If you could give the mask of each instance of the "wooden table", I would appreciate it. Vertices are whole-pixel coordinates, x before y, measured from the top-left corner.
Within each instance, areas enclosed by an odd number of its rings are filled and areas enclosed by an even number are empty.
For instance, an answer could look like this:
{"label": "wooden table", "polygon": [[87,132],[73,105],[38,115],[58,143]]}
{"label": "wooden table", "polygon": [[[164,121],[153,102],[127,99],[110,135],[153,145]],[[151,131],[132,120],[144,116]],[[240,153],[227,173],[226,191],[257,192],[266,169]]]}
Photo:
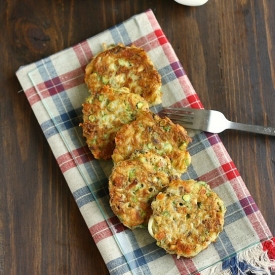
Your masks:
{"label": "wooden table", "polygon": [[[151,8],[171,43],[205,108],[217,109],[223,112],[229,119],[245,123],[275,126],[275,0],[233,0],[229,1],[211,0],[204,6],[194,8],[182,6],[171,0],[112,0],[68,1],[0,0],[1,27],[0,122],[0,187],[0,274],[109,274],[88,230],[52,153],[24,94],[18,92],[21,88],[14,72],[21,66],[38,60],[73,45],[145,10]],[[274,235],[275,229],[275,138],[233,131],[225,131],[220,137],[240,172],[246,184]]]}

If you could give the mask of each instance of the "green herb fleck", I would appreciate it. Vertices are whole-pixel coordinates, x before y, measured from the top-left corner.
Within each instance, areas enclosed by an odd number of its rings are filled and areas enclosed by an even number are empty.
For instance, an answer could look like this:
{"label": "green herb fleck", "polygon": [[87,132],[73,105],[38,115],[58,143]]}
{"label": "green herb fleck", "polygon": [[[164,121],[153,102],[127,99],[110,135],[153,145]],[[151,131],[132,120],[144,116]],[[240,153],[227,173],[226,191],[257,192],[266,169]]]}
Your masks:
{"label": "green herb fleck", "polygon": [[166,210],[162,212],[162,215],[166,217],[170,216],[170,212]]}

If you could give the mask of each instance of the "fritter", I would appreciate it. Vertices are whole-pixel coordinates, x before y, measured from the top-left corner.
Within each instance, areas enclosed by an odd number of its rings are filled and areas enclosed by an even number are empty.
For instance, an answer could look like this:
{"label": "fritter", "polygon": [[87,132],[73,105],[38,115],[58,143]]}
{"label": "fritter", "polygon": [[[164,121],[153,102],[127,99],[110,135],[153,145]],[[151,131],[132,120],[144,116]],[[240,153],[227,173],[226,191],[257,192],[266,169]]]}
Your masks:
{"label": "fritter", "polygon": [[97,54],[87,66],[85,72],[85,81],[90,91],[93,93],[99,90],[102,86],[107,85],[115,89],[123,87],[129,88],[130,92],[138,94],[145,98],[150,106],[161,103],[161,77],[147,54],[143,49],[133,46],[125,46],[119,43],[119,45],[111,47]]}
{"label": "fritter", "polygon": [[102,88],[88,97],[83,105],[83,123],[79,125],[82,126],[83,135],[86,139],[86,143],[96,159],[110,159],[114,149],[115,144],[114,140],[116,134],[122,126],[134,120],[139,112],[149,110],[148,104],[145,99],[138,95],[130,92],[127,88],[122,88],[117,90],[113,89],[108,86],[103,86]]}
{"label": "fritter", "polygon": [[175,124],[167,117],[161,118],[157,115],[151,112],[140,112],[135,121],[123,126],[117,133],[115,140],[115,148],[112,157],[114,163],[119,163],[117,162],[127,159],[136,150],[150,151],[161,156],[168,156],[171,161],[173,168],[180,174],[184,173],[190,164],[191,158],[189,152],[187,151],[187,147],[191,139],[188,135],[186,130],[182,126]]}
{"label": "fritter", "polygon": [[138,227],[147,227],[148,221],[152,213],[151,204],[152,201],[158,193],[164,189],[174,177],[172,170],[171,163],[168,157],[162,157],[151,152],[135,152],[129,159],[122,161],[115,165],[109,179],[110,206],[115,214],[125,226],[132,229]]}
{"label": "fritter", "polygon": [[204,182],[200,181],[175,179],[171,182],[169,186],[164,192],[160,192],[156,197],[155,201],[153,201],[151,205],[153,212],[148,225],[149,233],[157,240],[157,245],[165,249],[168,253],[186,257],[193,257],[201,251],[209,246],[210,243],[215,241],[223,228],[226,209],[223,202],[215,192]]}

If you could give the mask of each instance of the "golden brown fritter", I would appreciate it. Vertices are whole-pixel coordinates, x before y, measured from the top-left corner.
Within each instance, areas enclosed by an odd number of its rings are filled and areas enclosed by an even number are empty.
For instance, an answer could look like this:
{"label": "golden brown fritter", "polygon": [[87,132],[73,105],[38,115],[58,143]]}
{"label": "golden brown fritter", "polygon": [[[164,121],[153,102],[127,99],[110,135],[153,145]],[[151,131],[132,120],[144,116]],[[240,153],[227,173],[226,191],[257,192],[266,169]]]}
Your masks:
{"label": "golden brown fritter", "polygon": [[132,229],[138,227],[146,227],[152,212],[151,207],[151,203],[157,194],[165,188],[174,177],[172,171],[171,163],[168,157],[162,157],[151,152],[136,152],[128,159],[120,162],[114,166],[112,173],[109,179],[110,205],[113,211],[124,225]]}
{"label": "golden brown fritter", "polygon": [[127,88],[116,90],[113,89],[108,86],[103,86],[102,88],[88,97],[83,105],[83,122],[81,125],[83,129],[83,135],[86,139],[87,144],[96,159],[110,159],[114,149],[114,143],[115,135],[122,126],[134,120],[139,112],[149,110],[149,106],[145,99],[138,95],[130,92]]}
{"label": "golden brown fritter", "polygon": [[116,147],[112,156],[114,163],[127,159],[136,150],[150,151],[163,156],[168,156],[171,161],[173,168],[180,174],[185,172],[190,164],[191,158],[189,153],[187,150],[187,146],[191,139],[187,134],[186,130],[182,126],[175,124],[167,117],[161,118],[157,115],[151,112],[140,112],[135,121],[123,126],[117,133],[115,140]]}
{"label": "golden brown fritter", "polygon": [[218,196],[205,182],[190,180],[185,180],[177,179],[172,181],[167,189],[163,192],[159,193],[151,205],[153,212],[148,225],[148,229],[150,233],[157,241],[157,245],[165,249],[168,253],[186,257],[192,257],[196,255],[201,251],[209,246],[209,244],[217,239],[218,235],[223,229],[224,221],[224,217],[226,209],[223,202]]}
{"label": "golden brown fritter", "polygon": [[133,46],[118,45],[107,49],[96,55],[88,65],[87,65],[85,73],[85,81],[90,91],[93,93],[99,90],[103,85],[107,85],[115,89],[125,87],[129,88],[130,92],[138,94],[145,98],[150,106],[161,103],[161,78],[147,54],[143,49]]}

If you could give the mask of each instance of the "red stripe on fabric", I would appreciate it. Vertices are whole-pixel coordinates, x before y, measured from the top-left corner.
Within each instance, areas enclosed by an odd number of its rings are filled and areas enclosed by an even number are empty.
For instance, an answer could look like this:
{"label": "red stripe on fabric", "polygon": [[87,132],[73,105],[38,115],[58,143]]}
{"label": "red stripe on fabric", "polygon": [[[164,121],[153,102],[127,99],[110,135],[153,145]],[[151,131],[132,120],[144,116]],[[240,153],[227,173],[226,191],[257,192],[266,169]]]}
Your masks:
{"label": "red stripe on fabric", "polygon": [[42,83],[37,84],[36,86],[37,90],[41,93],[42,98],[46,98],[52,95],[65,90],[68,90],[84,83],[84,76],[83,71],[80,67],[76,69],[68,72],[57,77]]}
{"label": "red stripe on fabric", "polygon": [[43,99],[48,97],[61,91],[68,90],[72,88],[76,87],[84,83],[84,76],[82,68],[78,68],[76,69],[68,72],[47,82],[40,83],[36,85],[36,88],[32,87],[26,90],[25,93],[28,100],[31,106],[41,100],[40,95]]}
{"label": "red stripe on fabric", "polygon": [[37,92],[34,87],[30,87],[32,88],[27,89],[25,92],[27,98],[31,106],[37,102],[40,101],[40,98],[38,94],[37,93]]}
{"label": "red stripe on fabric", "polygon": [[155,33],[156,32],[153,32],[151,33],[147,35],[146,34],[147,45],[145,45],[144,44],[143,49],[148,52],[153,49],[158,48],[160,45],[158,38]]}
{"label": "red stripe on fabric", "polygon": [[61,170],[63,173],[67,171],[72,168],[76,167],[76,163],[79,165],[93,160],[94,158],[92,154],[89,150],[87,146],[84,147],[76,149],[71,152],[68,152],[62,155],[57,158],[57,161],[59,165]]}
{"label": "red stripe on fabric", "polygon": [[[187,258],[183,259],[177,259],[177,257],[173,255],[173,259],[181,275],[182,274],[192,274],[197,271],[197,270],[192,260]],[[198,275],[201,273],[196,273],[196,275]]]}
{"label": "red stripe on fabric", "polygon": [[[143,48],[145,51],[149,51],[151,48],[148,44],[149,40],[148,42],[147,36],[144,36],[132,42],[132,44],[136,46],[137,47]],[[147,45],[149,46],[146,46]]]}
{"label": "red stripe on fabric", "polygon": [[186,107],[190,105],[188,100],[185,98],[181,99],[183,100],[178,101],[174,104],[173,104],[170,106],[169,107],[179,108],[184,107]]}
{"label": "red stripe on fabric", "polygon": [[92,236],[95,242],[95,243],[99,243],[98,242],[113,235],[106,221],[103,221],[94,225],[89,229]]}
{"label": "red stripe on fabric", "polygon": [[63,82],[63,86],[65,90],[68,90],[75,87],[80,85],[84,83],[84,75],[82,74],[80,75],[79,75],[72,79],[69,80],[71,81]]}
{"label": "red stripe on fabric", "polygon": [[[132,44],[136,46],[141,48],[147,52],[149,52],[154,49],[159,47],[161,45],[167,43],[167,40],[165,36],[164,34],[160,37],[157,36],[160,35],[162,31],[159,29],[157,30],[152,32],[134,41],[133,42]],[[166,40],[166,42],[165,43],[165,38]],[[169,52],[168,52],[169,54],[171,53]]]}
{"label": "red stripe on fabric", "polygon": [[226,163],[222,165],[222,167],[224,171],[225,172],[228,179],[229,180],[231,180],[235,178],[240,176],[239,172],[236,167],[234,163],[233,162],[233,161]]}
{"label": "red stripe on fabric", "polygon": [[94,225],[89,229],[96,243],[100,241],[113,235],[112,231],[117,234],[118,233],[119,233],[126,230],[127,228],[121,223],[117,217],[113,217],[109,219],[108,220],[108,221],[112,229],[112,230],[110,228],[107,222],[105,221],[100,222]]}
{"label": "red stripe on fabric", "polygon": [[159,30],[155,30],[156,37],[157,37],[160,44],[161,45],[165,44],[169,41],[168,40],[161,29],[157,29]]}
{"label": "red stripe on fabric", "polygon": [[57,84],[56,85],[53,81],[55,80],[57,82],[56,80],[58,79],[59,80],[59,78],[60,77],[57,77],[51,80],[45,81],[46,90],[43,93],[43,95],[47,95],[52,96],[65,90],[63,84],[59,81],[60,82]]}
{"label": "red stripe on fabric", "polygon": [[199,177],[199,180],[205,182],[211,186],[211,188],[214,188],[220,185],[226,181],[226,177],[222,168],[223,167],[219,167]]}
{"label": "red stripe on fabric", "polygon": [[[74,79],[78,79],[79,77],[83,77],[84,79],[83,72],[82,68],[78,67],[80,68],[77,68],[73,70],[59,76],[60,81],[64,84],[69,81],[73,82],[74,84]],[[78,84],[78,81],[77,82]]]}
{"label": "red stripe on fabric", "polygon": [[49,88],[57,86],[61,84],[62,83],[63,85],[67,85],[67,87],[73,87],[79,85],[79,78],[84,78],[82,68],[78,68],[74,70],[73,70],[54,78],[45,82],[40,83],[36,85],[36,89],[37,88],[39,92],[41,92]]}
{"label": "red stripe on fabric", "polygon": [[83,69],[85,69],[86,66],[89,62],[93,55],[88,43],[87,39],[86,41],[83,42],[73,47],[73,49],[77,57],[82,68]]}
{"label": "red stripe on fabric", "polygon": [[152,35],[150,34],[135,41],[132,44],[143,49],[144,51],[149,52],[154,49],[158,47],[159,47],[159,42],[156,37],[154,33],[153,32],[154,38],[150,36]]}
{"label": "red stripe on fabric", "polygon": [[97,232],[94,236],[93,234],[93,238],[95,242],[96,243],[100,242],[100,241],[109,237],[112,236],[112,233],[110,229],[108,228],[103,231],[99,232]]}
{"label": "red stripe on fabric", "polygon": [[59,166],[61,170],[62,173],[64,173],[69,170],[77,166],[76,165],[76,164],[74,160],[72,159],[69,160],[61,165]]}
{"label": "red stripe on fabric", "polygon": [[199,98],[197,94],[195,94],[188,96],[187,99],[191,107],[194,108],[200,109],[204,107],[203,106],[202,103],[201,103]]}
{"label": "red stripe on fabric", "polygon": [[88,60],[88,61],[93,57],[93,53],[91,49],[87,40],[81,43],[82,49],[83,49],[86,56]]}
{"label": "red stripe on fabric", "polygon": [[107,222],[105,220],[96,224],[91,227],[90,226],[90,231],[92,235],[94,235],[99,232],[103,231],[107,229],[109,229]]}

